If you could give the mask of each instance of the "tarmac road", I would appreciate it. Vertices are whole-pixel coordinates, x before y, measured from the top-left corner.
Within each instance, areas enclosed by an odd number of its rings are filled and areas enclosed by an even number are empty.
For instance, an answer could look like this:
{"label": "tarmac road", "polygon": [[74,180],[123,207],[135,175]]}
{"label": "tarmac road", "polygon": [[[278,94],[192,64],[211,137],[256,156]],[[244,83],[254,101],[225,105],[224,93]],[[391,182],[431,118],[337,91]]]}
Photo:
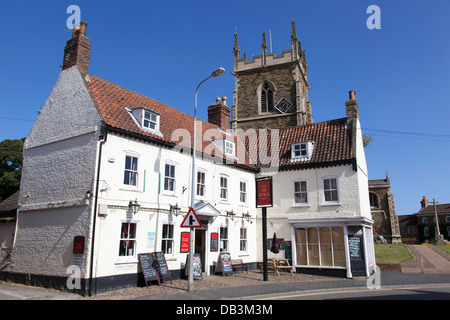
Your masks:
{"label": "tarmac road", "polygon": [[264,300],[344,300],[450,300],[450,284],[437,284],[435,285],[421,285],[399,286],[386,287],[378,289],[351,288],[343,289],[319,290],[296,292],[289,292],[282,294],[273,294],[249,297],[245,299]]}

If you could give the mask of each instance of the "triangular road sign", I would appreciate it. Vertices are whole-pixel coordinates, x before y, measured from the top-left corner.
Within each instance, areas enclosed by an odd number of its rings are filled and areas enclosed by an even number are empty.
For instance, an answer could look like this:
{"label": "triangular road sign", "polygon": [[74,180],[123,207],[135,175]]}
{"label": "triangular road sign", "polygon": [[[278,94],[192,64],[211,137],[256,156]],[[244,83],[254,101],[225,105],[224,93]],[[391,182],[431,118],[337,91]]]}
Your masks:
{"label": "triangular road sign", "polygon": [[203,226],[202,225],[195,212],[193,208],[190,208],[188,213],[185,217],[183,221],[180,226],[180,227],[185,228],[200,228]]}

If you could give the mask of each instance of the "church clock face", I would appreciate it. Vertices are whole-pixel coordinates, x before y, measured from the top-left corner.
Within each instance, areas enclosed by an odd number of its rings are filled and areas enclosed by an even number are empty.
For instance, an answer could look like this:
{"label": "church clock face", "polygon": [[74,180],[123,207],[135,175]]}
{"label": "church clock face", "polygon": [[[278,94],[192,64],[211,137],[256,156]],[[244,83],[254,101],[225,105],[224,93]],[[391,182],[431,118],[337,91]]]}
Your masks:
{"label": "church clock face", "polygon": [[290,109],[293,104],[288,100],[284,98],[281,98],[277,104],[276,104],[275,108],[280,112],[283,114],[284,114]]}

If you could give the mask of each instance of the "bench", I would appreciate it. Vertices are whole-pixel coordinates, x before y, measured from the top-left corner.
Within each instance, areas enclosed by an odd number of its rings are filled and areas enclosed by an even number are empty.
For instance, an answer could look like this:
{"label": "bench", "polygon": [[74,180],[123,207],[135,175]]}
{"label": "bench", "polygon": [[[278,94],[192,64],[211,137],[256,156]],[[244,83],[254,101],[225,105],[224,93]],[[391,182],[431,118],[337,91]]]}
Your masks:
{"label": "bench", "polygon": [[235,269],[241,269],[243,273],[244,268],[248,274],[248,266],[244,264],[242,259],[233,259],[231,260],[232,268]]}
{"label": "bench", "polygon": [[[289,270],[292,276],[294,276],[293,271],[293,267],[289,265],[289,260],[287,259],[267,259],[267,266],[268,270],[272,270],[280,277],[279,270],[284,269]],[[260,264],[260,272],[263,272],[263,264]]]}

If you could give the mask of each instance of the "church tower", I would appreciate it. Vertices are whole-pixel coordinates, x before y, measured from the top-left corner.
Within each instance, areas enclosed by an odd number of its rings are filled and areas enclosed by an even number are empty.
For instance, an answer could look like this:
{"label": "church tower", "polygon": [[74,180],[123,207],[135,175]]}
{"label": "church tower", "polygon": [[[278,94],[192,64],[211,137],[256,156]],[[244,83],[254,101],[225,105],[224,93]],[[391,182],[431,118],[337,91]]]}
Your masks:
{"label": "church tower", "polygon": [[233,95],[232,118],[231,122],[233,130],[240,129],[246,130],[250,128],[259,129],[271,129],[298,126],[313,123],[311,104],[308,97],[307,67],[305,53],[297,36],[295,26],[295,21],[292,22],[291,49],[283,51],[278,57],[275,53],[267,53],[267,46],[265,34],[263,32],[262,45],[262,54],[254,57],[249,62],[245,53],[241,59],[237,33],[235,33],[234,52],[234,62],[235,88]]}

